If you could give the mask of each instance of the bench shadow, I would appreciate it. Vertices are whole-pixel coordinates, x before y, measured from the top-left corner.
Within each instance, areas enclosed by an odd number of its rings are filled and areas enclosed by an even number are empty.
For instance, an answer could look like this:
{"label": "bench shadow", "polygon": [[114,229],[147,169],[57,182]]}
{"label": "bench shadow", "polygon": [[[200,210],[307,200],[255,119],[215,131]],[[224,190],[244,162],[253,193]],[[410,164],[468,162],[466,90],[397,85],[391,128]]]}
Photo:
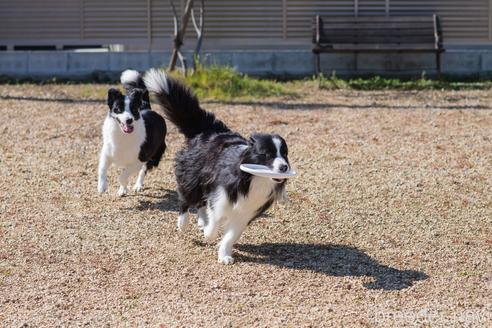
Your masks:
{"label": "bench shadow", "polygon": [[[243,101],[218,101],[210,100],[205,102],[207,104],[237,105],[267,107],[271,109],[282,110],[313,110],[346,109],[370,109],[379,108],[384,109],[407,110],[419,109],[426,108],[422,105],[390,105],[378,103],[372,104],[360,104],[338,103],[331,102],[329,103],[306,103],[273,101],[275,102]],[[491,110],[491,106],[477,105],[450,105],[448,106],[433,106],[432,109],[451,110]]]}
{"label": "bench shadow", "polygon": [[373,277],[373,282],[363,284],[366,289],[387,290],[401,290],[412,286],[415,281],[424,280],[429,277],[424,273],[414,270],[401,270],[381,264],[362,251],[354,247],[343,245],[304,244],[288,243],[266,243],[261,245],[239,244],[234,246],[244,254],[237,254],[237,258],[243,261],[264,264],[269,264],[285,268],[310,271],[336,277],[351,276],[359,277],[364,276]]}
{"label": "bench shadow", "polygon": [[[141,211],[157,209],[163,211],[179,211],[178,204],[178,195],[176,191],[168,189],[160,188],[157,193],[142,195],[145,199],[140,199],[136,209]],[[150,199],[156,199],[157,201],[148,200]]]}
{"label": "bench shadow", "polygon": [[16,96],[4,95],[0,95],[0,99],[3,100],[7,100],[30,101],[50,102],[73,103],[104,103],[105,99],[93,99],[95,98],[87,99],[62,98],[52,98],[32,96]]}
{"label": "bench shadow", "polygon": [[[366,104],[330,103],[310,103],[290,102],[272,101],[274,102],[246,101],[220,101],[208,100],[203,103],[208,104],[238,105],[267,107],[271,109],[282,110],[317,110],[344,109],[370,109],[377,108],[401,110],[409,110],[426,108],[421,105],[402,105],[372,104]],[[0,95],[0,100],[38,101],[45,102],[78,103],[103,103],[104,99],[84,99],[62,98],[31,97],[29,96],[20,96]],[[490,106],[478,105],[450,105],[448,106],[435,106],[431,109],[452,110],[491,110]]]}

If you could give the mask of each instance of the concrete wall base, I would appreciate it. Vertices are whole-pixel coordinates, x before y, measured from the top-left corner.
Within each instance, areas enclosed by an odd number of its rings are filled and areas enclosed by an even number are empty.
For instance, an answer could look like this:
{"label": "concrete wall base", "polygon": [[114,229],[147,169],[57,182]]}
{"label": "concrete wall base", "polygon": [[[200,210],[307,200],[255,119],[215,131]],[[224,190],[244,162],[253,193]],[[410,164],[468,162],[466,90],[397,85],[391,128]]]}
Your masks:
{"label": "concrete wall base", "polygon": [[[169,61],[170,52],[87,52],[52,51],[0,51],[0,75],[21,78],[25,77],[46,78],[54,77],[71,78],[89,78],[96,75],[115,76],[124,69],[133,68],[142,71],[152,67],[165,67]],[[244,73],[257,76],[293,77],[309,76],[314,74],[314,57],[310,50],[280,50],[276,51],[209,51],[202,54],[204,64],[215,64],[231,66]],[[326,76],[335,71],[339,76],[358,75],[419,76],[424,72],[430,76],[435,75],[435,56],[431,54],[349,54],[322,54],[321,59],[322,70]],[[442,73],[449,75],[469,76],[473,75],[492,76],[492,50],[471,49],[455,49],[446,51],[442,56]]]}

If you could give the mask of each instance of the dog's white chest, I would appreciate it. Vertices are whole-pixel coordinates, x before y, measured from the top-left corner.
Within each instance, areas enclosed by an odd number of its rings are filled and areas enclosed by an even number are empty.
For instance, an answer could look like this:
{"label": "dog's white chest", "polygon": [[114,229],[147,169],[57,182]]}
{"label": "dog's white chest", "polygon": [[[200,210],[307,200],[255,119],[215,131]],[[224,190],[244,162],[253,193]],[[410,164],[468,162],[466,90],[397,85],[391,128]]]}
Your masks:
{"label": "dog's white chest", "polygon": [[251,219],[256,215],[258,210],[269,200],[273,191],[273,184],[270,178],[266,178],[254,177],[251,182],[249,191],[246,196],[240,195],[235,203],[228,202],[227,206],[225,208],[225,216],[231,218]]}
{"label": "dog's white chest", "polygon": [[135,128],[133,133],[127,134],[122,132],[120,128],[114,120],[108,117],[105,121],[103,128],[103,135],[105,151],[112,159],[112,161],[115,165],[123,167],[139,161],[138,157],[140,152],[141,146],[145,141],[145,128],[142,118],[135,123]]}

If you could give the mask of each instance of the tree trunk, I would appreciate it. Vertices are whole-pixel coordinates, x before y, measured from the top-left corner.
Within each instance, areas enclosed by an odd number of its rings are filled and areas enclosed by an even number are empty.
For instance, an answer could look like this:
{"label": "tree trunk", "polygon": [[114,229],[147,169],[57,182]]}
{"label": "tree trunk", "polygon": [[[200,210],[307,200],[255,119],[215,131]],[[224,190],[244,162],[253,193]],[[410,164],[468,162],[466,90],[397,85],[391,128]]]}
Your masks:
{"label": "tree trunk", "polygon": [[181,29],[179,30],[177,35],[174,41],[174,47],[169,65],[168,70],[172,72],[175,68],[178,57],[178,53],[179,49],[183,43],[183,39],[185,34],[188,22],[193,6],[193,0],[187,0],[184,13],[182,18],[181,21]]}

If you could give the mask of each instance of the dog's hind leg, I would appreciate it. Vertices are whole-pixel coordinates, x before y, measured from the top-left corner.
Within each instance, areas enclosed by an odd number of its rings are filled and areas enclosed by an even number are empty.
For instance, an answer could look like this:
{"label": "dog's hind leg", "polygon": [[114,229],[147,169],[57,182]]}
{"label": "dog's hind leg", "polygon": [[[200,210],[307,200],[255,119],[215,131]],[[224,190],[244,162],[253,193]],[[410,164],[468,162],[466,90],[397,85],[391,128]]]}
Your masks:
{"label": "dog's hind leg", "polygon": [[118,191],[118,196],[123,196],[128,193],[128,187],[127,189],[128,181],[129,177],[135,173],[141,167],[141,163],[139,163],[124,168],[122,172],[119,177],[120,187]]}
{"label": "dog's hind leg", "polygon": [[141,168],[138,175],[137,180],[133,188],[135,192],[140,192],[142,189],[144,184],[144,180],[147,170],[147,163],[144,163]]}
{"label": "dog's hind leg", "polygon": [[234,219],[230,219],[224,229],[224,235],[220,243],[218,254],[218,262],[225,264],[231,264],[234,262],[234,258],[232,256],[232,249],[234,244],[239,238],[246,227],[249,221],[249,220]]}
{"label": "dog's hind leg", "polygon": [[178,229],[180,232],[184,232],[187,228],[189,224],[189,212],[188,214],[189,206],[184,201],[180,201],[180,213],[178,217],[177,224]]}
{"label": "dog's hind leg", "polygon": [[185,198],[178,188],[178,195],[179,211],[179,215],[177,221],[177,227],[180,232],[184,232],[187,228],[189,224],[189,215],[188,211],[190,206],[189,205]]}
{"label": "dog's hind leg", "polygon": [[210,206],[208,203],[207,208],[207,223],[203,228],[203,234],[205,238],[206,241],[212,241],[217,238],[217,236],[219,233],[219,229],[221,221],[222,221],[223,213],[219,213],[219,208]]}
{"label": "dog's hind leg", "polygon": [[214,197],[209,198],[207,205],[206,213],[207,217],[207,222],[203,229],[204,235],[206,241],[212,241],[217,238],[219,230],[220,225],[224,217],[224,210],[227,201],[227,197],[224,192],[217,192]]}

